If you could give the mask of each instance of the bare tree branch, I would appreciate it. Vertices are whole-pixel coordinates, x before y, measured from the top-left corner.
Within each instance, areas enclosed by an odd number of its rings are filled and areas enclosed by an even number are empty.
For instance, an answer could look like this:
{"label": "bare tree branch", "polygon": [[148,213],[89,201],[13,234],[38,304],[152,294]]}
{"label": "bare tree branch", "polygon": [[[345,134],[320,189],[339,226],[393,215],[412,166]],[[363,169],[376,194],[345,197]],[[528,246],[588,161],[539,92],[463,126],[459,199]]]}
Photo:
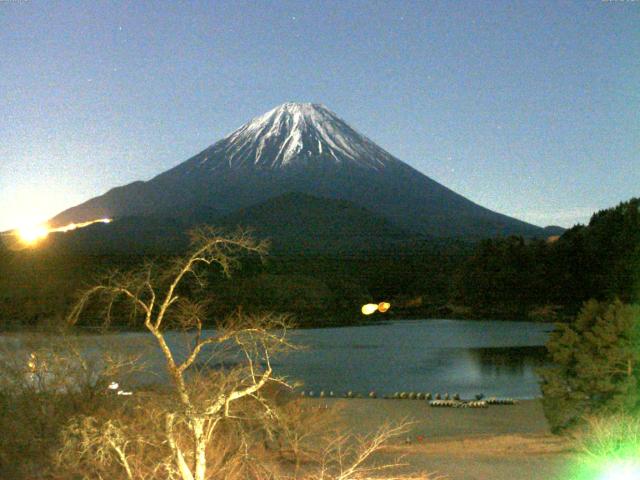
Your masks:
{"label": "bare tree branch", "polygon": [[[266,254],[266,242],[257,242],[244,230],[226,238],[210,227],[203,227],[191,233],[193,249],[187,256],[176,259],[172,267],[159,271],[150,261],[137,271],[125,273],[113,272],[103,283],[85,291],[69,314],[69,323],[75,324],[94,297],[104,297],[107,301],[106,322],[110,322],[115,303],[120,297],[131,301],[131,319],[139,319],[142,313],[144,326],[153,336],[165,360],[166,367],[179,401],[180,409],[165,414],[165,435],[172,454],[173,466],[168,471],[173,471],[183,480],[205,480],[207,467],[206,446],[222,419],[231,417],[230,408],[233,403],[244,398],[257,398],[257,393],[273,378],[269,351],[287,347],[286,334],[287,319],[271,315],[256,317],[231,316],[209,337],[201,338],[206,314],[206,301],[192,302],[181,286],[187,276],[191,276],[199,286],[205,284],[198,268],[218,265],[224,275],[229,275],[241,253]],[[223,346],[234,345],[244,354],[247,361],[248,374],[227,377],[218,392],[203,397],[187,383],[186,373],[198,360],[207,346]],[[176,354],[167,340],[164,330],[172,318],[186,332],[193,335],[186,357],[180,363],[176,361]],[[191,433],[193,448],[184,450],[177,438],[176,422]],[[117,457],[126,459],[126,445],[110,444]],[[266,368],[256,369],[259,361],[266,361]],[[268,410],[267,403],[258,401],[258,405]],[[282,330],[279,335],[274,329]]]}

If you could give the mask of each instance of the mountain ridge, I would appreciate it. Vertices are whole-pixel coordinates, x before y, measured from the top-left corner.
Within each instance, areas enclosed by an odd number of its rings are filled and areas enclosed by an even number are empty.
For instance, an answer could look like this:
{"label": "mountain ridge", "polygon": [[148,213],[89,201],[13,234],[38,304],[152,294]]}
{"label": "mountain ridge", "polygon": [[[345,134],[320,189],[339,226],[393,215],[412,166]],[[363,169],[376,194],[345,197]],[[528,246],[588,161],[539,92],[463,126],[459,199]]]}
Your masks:
{"label": "mountain ridge", "polygon": [[68,233],[60,233],[53,235],[49,242],[51,247],[59,251],[87,254],[120,254],[124,253],[141,254],[170,254],[182,252],[188,247],[189,238],[188,230],[203,224],[213,225],[224,231],[232,231],[239,227],[249,230],[255,238],[270,240],[270,254],[344,254],[385,252],[422,245],[427,238],[405,231],[387,220],[349,201],[328,199],[297,192],[290,192],[270,199],[264,202],[246,207],[223,216],[206,207],[195,208],[193,212],[175,217],[163,216],[125,217],[118,219],[107,225],[101,224]]}
{"label": "mountain ridge", "polygon": [[335,114],[320,104],[286,103],[254,118],[230,134],[189,159],[145,182],[136,182],[112,189],[107,193],[64,211],[50,220],[54,226],[96,218],[162,214],[169,214],[174,211],[187,211],[193,205],[207,205],[224,215],[288,192],[299,192],[324,198],[348,200],[390,220],[401,228],[424,235],[480,238],[499,235],[545,236],[542,228],[492,211],[478,205],[435,181],[395,157],[352,128]]}

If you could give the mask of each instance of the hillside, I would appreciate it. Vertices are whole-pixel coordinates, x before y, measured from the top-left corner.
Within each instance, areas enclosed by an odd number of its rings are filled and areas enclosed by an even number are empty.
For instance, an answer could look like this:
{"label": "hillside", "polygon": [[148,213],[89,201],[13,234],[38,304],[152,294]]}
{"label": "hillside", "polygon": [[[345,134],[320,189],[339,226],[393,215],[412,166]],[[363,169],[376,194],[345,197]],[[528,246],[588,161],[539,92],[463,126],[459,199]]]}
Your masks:
{"label": "hillside", "polygon": [[50,223],[55,226],[107,217],[112,218],[158,216],[180,217],[195,208],[213,208],[224,216],[290,192],[351,202],[384,218],[407,231],[438,237],[480,238],[516,234],[531,237],[544,237],[546,232],[541,228],[487,209],[454,192],[398,159],[352,128],[335,114],[322,105],[287,103],[253,119],[226,137],[189,159],[145,182],[139,181],[115,189],[56,215]]}

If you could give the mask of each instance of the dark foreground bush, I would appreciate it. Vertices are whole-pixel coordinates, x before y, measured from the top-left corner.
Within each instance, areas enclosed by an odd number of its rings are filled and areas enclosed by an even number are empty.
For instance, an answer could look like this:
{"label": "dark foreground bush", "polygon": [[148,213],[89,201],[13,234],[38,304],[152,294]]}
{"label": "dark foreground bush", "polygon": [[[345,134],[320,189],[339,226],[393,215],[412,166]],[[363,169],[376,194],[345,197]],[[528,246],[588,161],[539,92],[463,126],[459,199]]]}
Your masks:
{"label": "dark foreground bush", "polygon": [[632,305],[626,305],[617,300],[610,304],[602,303],[592,300],[585,304],[573,324],[559,324],[546,345],[553,365],[541,370],[544,411],[553,431],[558,432],[577,425],[587,416],[637,412],[640,408],[640,307]]}
{"label": "dark foreground bush", "polygon": [[61,444],[61,434],[66,425],[77,415],[94,415],[101,411],[112,411],[119,402],[113,395],[108,395],[107,385],[114,376],[126,378],[125,368],[132,372],[131,362],[138,356],[127,357],[107,338],[97,340],[105,350],[99,353],[95,348],[95,341],[58,332],[36,334],[17,334],[0,338],[0,433],[0,479],[45,478],[52,474],[52,467]]}

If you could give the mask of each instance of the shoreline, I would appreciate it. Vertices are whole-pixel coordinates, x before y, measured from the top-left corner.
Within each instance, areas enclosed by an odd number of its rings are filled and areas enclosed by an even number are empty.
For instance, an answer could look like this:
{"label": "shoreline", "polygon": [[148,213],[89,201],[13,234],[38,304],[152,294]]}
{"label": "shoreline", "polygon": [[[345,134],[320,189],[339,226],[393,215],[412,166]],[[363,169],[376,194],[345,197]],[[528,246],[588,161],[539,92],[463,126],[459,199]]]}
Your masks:
{"label": "shoreline", "polygon": [[543,413],[540,399],[519,401],[517,405],[492,405],[485,409],[434,408],[424,401],[365,399],[332,399],[308,398],[303,400],[322,408],[326,406],[335,408],[343,427],[355,435],[369,435],[385,423],[412,422],[409,431],[401,437],[394,439],[380,453],[377,461],[390,462],[401,456],[404,465],[400,470],[406,473],[428,472],[433,475],[429,479],[470,480],[512,480],[518,478],[530,480],[550,480],[566,478],[565,472],[573,460],[572,446],[567,438],[551,434]]}
{"label": "shoreline", "polygon": [[[477,317],[472,318],[450,317],[441,316],[437,317],[405,316],[392,316],[384,319],[371,319],[353,322],[329,320],[325,322],[294,324],[289,330],[303,330],[333,328],[352,327],[384,325],[395,322],[406,321],[456,321],[472,322],[481,321],[501,323],[527,323],[554,326],[556,322],[539,321],[527,319],[506,319],[494,318],[490,319]],[[129,325],[110,325],[107,330],[100,326],[76,325],[70,326],[63,322],[62,324],[49,323],[30,326],[23,325],[10,328],[0,328],[0,335],[25,333],[56,334],[67,329],[72,332],[83,335],[118,333],[133,333],[148,332],[142,324],[137,327]],[[203,330],[212,330],[216,328],[214,324],[204,326]]]}
{"label": "shoreline", "polygon": [[420,400],[373,399],[365,398],[310,398],[304,397],[304,401],[314,404],[319,407],[336,408],[349,426],[355,426],[359,433],[365,433],[386,422],[406,419],[413,424],[409,435],[421,435],[426,439],[448,439],[460,437],[473,437],[487,435],[538,434],[551,434],[542,409],[541,399],[519,400],[515,405],[490,405],[486,408],[446,408],[430,406],[428,401]]}

